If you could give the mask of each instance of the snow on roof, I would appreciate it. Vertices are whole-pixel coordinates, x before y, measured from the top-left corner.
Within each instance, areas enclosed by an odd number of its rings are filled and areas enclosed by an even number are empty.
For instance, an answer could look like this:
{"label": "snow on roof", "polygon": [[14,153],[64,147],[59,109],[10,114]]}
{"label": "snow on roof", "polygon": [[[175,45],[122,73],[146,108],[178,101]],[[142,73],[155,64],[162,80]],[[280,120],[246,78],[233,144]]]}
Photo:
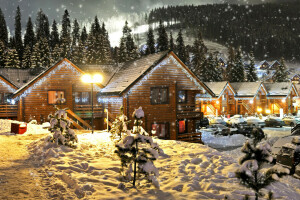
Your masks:
{"label": "snow on roof", "polygon": [[227,81],[223,81],[221,82],[204,82],[205,85],[217,96],[219,96],[222,92],[226,86],[227,85]]}
{"label": "snow on roof", "polygon": [[121,66],[115,65],[83,65],[78,67],[84,71],[84,72],[89,73],[98,73],[102,75],[103,76],[103,80],[102,84],[104,85],[108,85],[107,84],[115,73],[118,71]]}
{"label": "snow on roof", "polygon": [[19,87],[18,88],[22,86],[31,80],[36,76],[31,74],[30,73],[30,69],[24,69],[6,68],[0,68],[0,75],[17,87]]}
{"label": "snow on roof", "polygon": [[237,96],[255,96],[257,92],[260,87],[261,83],[259,82],[233,82],[235,83],[230,83],[230,84],[235,91]]}
{"label": "snow on roof", "polygon": [[265,86],[268,92],[268,95],[272,96],[273,95],[277,95],[284,96],[288,95],[291,89],[292,85],[292,83],[290,82],[281,82],[277,83],[264,83]]}
{"label": "snow on roof", "polygon": [[101,90],[102,93],[121,93],[133,83],[141,76],[151,67],[158,63],[159,61],[167,55],[169,51],[163,51],[165,52],[161,52],[153,54],[148,55],[134,61],[130,61],[123,64],[123,65],[114,75],[108,83],[106,87]]}

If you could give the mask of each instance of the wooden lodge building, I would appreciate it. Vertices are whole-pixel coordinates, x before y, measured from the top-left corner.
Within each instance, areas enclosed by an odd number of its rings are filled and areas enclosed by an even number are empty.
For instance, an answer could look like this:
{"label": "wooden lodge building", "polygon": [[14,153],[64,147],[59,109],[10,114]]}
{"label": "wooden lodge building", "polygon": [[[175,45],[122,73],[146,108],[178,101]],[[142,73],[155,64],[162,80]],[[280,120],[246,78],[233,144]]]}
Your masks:
{"label": "wooden lodge building", "polygon": [[[266,110],[278,105],[284,108],[285,113],[293,113],[297,110],[293,100],[298,97],[298,92],[292,83],[265,84],[257,82],[253,83],[201,82],[177,56],[171,50],[146,56],[134,61],[127,62],[119,66],[92,65],[88,66],[76,66],[66,59],[60,61],[43,72],[31,78],[29,76],[25,79],[15,78],[11,75],[0,76],[0,98],[7,99],[0,102],[0,118],[14,118],[20,121],[28,122],[34,119],[41,123],[47,121],[47,116],[55,111],[54,106],[58,97],[63,97],[67,100],[61,107],[68,108],[68,117],[77,129],[91,128],[90,122],[91,116],[91,84],[82,83],[81,78],[84,73],[92,73],[96,72],[102,74],[104,78],[102,84],[95,84],[93,89],[94,115],[94,124],[96,129],[106,129],[104,108],[108,110],[109,116],[109,125],[118,114],[122,105],[124,114],[132,121],[129,128],[133,126],[132,112],[141,106],[145,112],[143,127],[149,133],[165,139],[180,139],[185,140],[186,135],[196,135],[196,126],[203,115],[214,115],[255,114],[260,107],[265,114]],[[15,112],[11,115],[1,115],[8,106],[14,106]],[[6,93],[13,93],[10,100],[4,97]],[[278,109],[273,109],[271,113],[277,113]],[[276,90],[276,88],[284,88],[288,90]],[[20,84],[14,84],[15,80]]]}

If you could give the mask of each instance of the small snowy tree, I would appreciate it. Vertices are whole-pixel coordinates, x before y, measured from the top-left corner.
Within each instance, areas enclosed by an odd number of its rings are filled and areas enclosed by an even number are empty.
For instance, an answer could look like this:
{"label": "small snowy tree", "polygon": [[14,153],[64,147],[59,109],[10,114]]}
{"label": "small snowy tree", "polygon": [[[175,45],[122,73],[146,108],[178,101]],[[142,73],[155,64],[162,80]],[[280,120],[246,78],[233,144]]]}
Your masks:
{"label": "small snowy tree", "polygon": [[127,125],[130,121],[129,122],[127,116],[123,114],[123,107],[120,108],[120,113],[116,118],[115,120],[112,124],[111,131],[110,129],[111,136],[110,136],[112,140],[118,143],[119,142],[126,136],[129,135],[128,132]]}
{"label": "small snowy tree", "polygon": [[280,65],[277,66],[275,73],[273,77],[273,81],[276,82],[284,82],[288,81],[288,73],[287,68],[285,64],[284,58],[281,58]]}
{"label": "small snowy tree", "polygon": [[[67,108],[63,109],[58,106],[54,106],[56,110],[54,115],[50,114],[48,117],[50,120],[50,126],[49,131],[54,134],[50,140],[50,141],[57,144],[58,145],[63,145],[71,147],[74,147],[74,143],[79,141],[74,131],[70,127],[71,123],[67,118],[67,114],[66,109]],[[65,102],[65,98],[61,98],[57,100],[57,103],[61,104]]]}
{"label": "small snowy tree", "polygon": [[278,180],[281,176],[289,174],[289,170],[277,165],[270,168],[266,168],[262,169],[264,164],[273,162],[273,158],[271,154],[271,146],[267,143],[258,143],[263,137],[258,136],[259,132],[257,130],[257,134],[253,134],[254,140],[253,144],[250,144],[248,140],[244,145],[241,150],[245,155],[240,158],[240,162],[241,166],[236,172],[236,177],[240,180],[242,184],[254,190],[255,194],[255,199],[258,200],[258,197],[261,196],[260,190],[266,187],[271,183]]}
{"label": "small snowy tree", "polygon": [[132,182],[133,186],[136,187],[136,181],[139,180],[141,181],[144,180],[151,183],[156,187],[159,188],[159,183],[157,179],[159,175],[159,171],[155,166],[153,162],[157,159],[162,151],[156,143],[154,143],[151,137],[142,135],[139,133],[140,129],[139,127],[141,123],[141,119],[144,117],[144,113],[141,107],[139,109],[135,110],[134,114],[135,122],[135,126],[137,126],[136,132],[136,136],[128,136],[123,139],[120,143],[116,145],[117,150],[114,152],[119,156],[121,160],[121,168],[120,172],[123,177],[123,181],[128,182]]}

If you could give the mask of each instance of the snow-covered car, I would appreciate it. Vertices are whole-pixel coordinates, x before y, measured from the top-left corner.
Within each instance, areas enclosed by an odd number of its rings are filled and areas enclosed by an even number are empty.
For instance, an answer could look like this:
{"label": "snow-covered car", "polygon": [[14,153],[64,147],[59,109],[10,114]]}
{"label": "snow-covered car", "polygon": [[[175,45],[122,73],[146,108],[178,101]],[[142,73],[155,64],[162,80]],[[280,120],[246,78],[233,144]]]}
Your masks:
{"label": "snow-covered car", "polygon": [[248,119],[247,117],[247,124],[250,126],[262,128],[264,128],[266,125],[264,121],[258,118],[253,117],[249,117]]}
{"label": "snow-covered car", "polygon": [[300,161],[300,137],[296,136],[292,139],[291,143],[287,143],[283,145],[277,155],[276,160],[277,164],[279,164],[287,168],[291,171],[291,175],[292,174],[296,173],[297,176],[300,176],[300,170],[296,169],[297,165],[299,165]]}
{"label": "snow-covered car", "polygon": [[235,115],[229,119],[228,122],[230,125],[234,127],[239,126],[247,125],[247,123],[245,119],[242,115]]}
{"label": "snow-covered car", "polygon": [[300,123],[300,119],[299,117],[291,116],[287,116],[282,119],[284,121],[285,125],[290,125],[288,126],[294,127],[295,125]]}
{"label": "snow-covered car", "polygon": [[217,134],[223,135],[225,136],[230,135],[230,128],[227,127],[222,124],[211,124],[213,125],[209,125],[206,129],[206,130],[208,129],[212,130],[212,133]]}
{"label": "snow-covered car", "polygon": [[269,127],[277,127],[277,126],[281,127],[285,125],[284,121],[279,118],[271,117],[265,120],[265,122],[266,126]]}
{"label": "snow-covered car", "polygon": [[222,119],[224,118],[219,117],[215,117],[210,119],[210,123],[211,125],[214,124],[221,124],[225,126],[228,124]]}

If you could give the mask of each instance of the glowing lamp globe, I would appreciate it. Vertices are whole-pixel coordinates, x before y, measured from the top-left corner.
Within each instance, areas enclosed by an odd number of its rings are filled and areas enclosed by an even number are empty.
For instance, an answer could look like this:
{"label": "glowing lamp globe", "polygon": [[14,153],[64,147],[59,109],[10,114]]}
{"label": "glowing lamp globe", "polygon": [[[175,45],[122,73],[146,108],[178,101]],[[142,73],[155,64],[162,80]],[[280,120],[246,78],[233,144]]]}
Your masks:
{"label": "glowing lamp globe", "polygon": [[81,82],[88,83],[92,83],[92,77],[88,74],[84,74],[81,79],[83,81]]}
{"label": "glowing lamp globe", "polygon": [[96,83],[102,83],[103,80],[103,76],[99,74],[95,74],[93,77],[93,82]]}

